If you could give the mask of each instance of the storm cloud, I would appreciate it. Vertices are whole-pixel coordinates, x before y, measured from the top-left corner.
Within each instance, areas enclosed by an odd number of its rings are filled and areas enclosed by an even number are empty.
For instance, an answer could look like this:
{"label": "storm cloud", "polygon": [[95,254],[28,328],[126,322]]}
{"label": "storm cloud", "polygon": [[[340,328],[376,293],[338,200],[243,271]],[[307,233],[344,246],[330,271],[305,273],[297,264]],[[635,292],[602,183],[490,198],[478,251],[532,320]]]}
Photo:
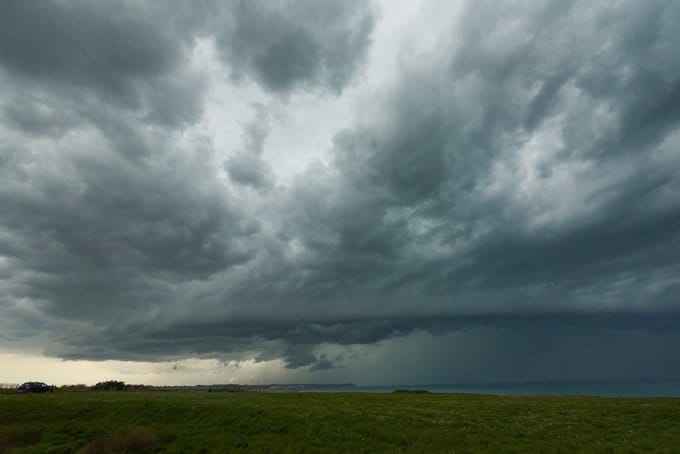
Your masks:
{"label": "storm cloud", "polygon": [[[198,2],[195,8],[135,2],[9,2],[0,9],[0,347],[38,351],[64,359],[165,361],[186,358],[216,358],[225,362],[281,360],[285,367],[316,377],[342,380],[385,379],[370,366],[400,361],[394,347],[412,341],[408,348],[434,358],[417,376],[404,372],[403,379],[417,381],[678,376],[676,344],[680,331],[680,72],[680,7],[674,2],[461,2],[452,15],[448,3],[423,2],[414,24],[431,23],[429,30],[414,30],[409,22],[391,24],[390,5],[364,2]],[[324,142],[305,140],[316,132],[299,122],[310,110],[331,132]],[[301,172],[284,172],[276,163],[305,158]],[[570,376],[570,370],[592,368],[591,376]]]}
{"label": "storm cloud", "polygon": [[222,28],[217,30],[217,38],[223,58],[231,66],[231,78],[238,79],[249,74],[269,90],[279,93],[321,85],[339,93],[353,76],[364,59],[374,18],[369,5],[362,0],[341,2],[288,1],[276,2],[236,2]]}

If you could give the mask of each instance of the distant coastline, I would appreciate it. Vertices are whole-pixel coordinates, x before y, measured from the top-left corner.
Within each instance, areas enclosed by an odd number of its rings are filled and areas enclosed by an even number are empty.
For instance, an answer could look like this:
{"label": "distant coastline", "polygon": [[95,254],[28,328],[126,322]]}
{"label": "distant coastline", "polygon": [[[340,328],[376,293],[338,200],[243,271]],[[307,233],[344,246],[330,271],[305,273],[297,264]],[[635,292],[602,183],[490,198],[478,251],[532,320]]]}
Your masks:
{"label": "distant coastline", "polygon": [[[208,392],[299,393],[319,392],[360,393],[389,393],[399,390],[438,393],[533,396],[554,396],[558,395],[573,396],[626,397],[680,397],[680,379],[640,379],[638,380],[605,380],[512,382],[480,383],[430,384],[406,385],[402,384],[384,385],[360,385],[349,383],[331,384],[327,383],[265,384],[218,384],[196,385],[172,385],[166,386],[131,384],[125,384],[125,390],[136,390],[178,392],[185,391]],[[61,389],[79,391],[87,391],[95,388],[85,385],[66,385],[58,388]],[[0,389],[14,389],[18,384],[0,383]]]}

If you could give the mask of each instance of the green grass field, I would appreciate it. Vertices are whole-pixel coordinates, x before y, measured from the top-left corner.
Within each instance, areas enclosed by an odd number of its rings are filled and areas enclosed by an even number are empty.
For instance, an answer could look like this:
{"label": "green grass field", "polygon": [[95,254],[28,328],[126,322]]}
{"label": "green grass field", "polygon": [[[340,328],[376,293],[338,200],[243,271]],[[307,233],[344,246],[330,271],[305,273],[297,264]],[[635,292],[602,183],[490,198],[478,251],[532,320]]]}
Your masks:
{"label": "green grass field", "polygon": [[0,393],[0,452],[34,453],[55,452],[228,452],[241,450],[285,452],[498,452],[648,452],[680,452],[680,398],[643,399],[564,397],[511,397],[429,394],[314,394],[167,392],[58,392],[42,395],[18,395],[7,392]]}

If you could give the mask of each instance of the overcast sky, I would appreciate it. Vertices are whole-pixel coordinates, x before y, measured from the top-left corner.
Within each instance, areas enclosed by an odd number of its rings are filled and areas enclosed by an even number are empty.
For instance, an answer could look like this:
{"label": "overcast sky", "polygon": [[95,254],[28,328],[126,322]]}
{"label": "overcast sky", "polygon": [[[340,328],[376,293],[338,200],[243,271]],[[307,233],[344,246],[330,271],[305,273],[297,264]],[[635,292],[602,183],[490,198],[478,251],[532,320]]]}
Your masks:
{"label": "overcast sky", "polygon": [[37,379],[58,384],[113,379],[146,383],[287,382],[430,383],[680,377],[680,2],[674,0],[564,1],[187,1],[0,1],[0,383]]}

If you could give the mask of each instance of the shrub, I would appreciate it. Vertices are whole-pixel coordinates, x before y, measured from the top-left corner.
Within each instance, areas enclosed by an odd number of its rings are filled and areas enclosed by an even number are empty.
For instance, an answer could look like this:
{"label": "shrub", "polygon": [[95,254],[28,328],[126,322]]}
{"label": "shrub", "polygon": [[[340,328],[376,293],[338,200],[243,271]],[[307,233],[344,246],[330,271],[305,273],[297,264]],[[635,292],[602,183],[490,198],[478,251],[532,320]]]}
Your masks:
{"label": "shrub", "polygon": [[94,388],[95,390],[112,391],[122,391],[126,389],[126,384],[121,381],[112,380],[101,382],[97,383]]}

